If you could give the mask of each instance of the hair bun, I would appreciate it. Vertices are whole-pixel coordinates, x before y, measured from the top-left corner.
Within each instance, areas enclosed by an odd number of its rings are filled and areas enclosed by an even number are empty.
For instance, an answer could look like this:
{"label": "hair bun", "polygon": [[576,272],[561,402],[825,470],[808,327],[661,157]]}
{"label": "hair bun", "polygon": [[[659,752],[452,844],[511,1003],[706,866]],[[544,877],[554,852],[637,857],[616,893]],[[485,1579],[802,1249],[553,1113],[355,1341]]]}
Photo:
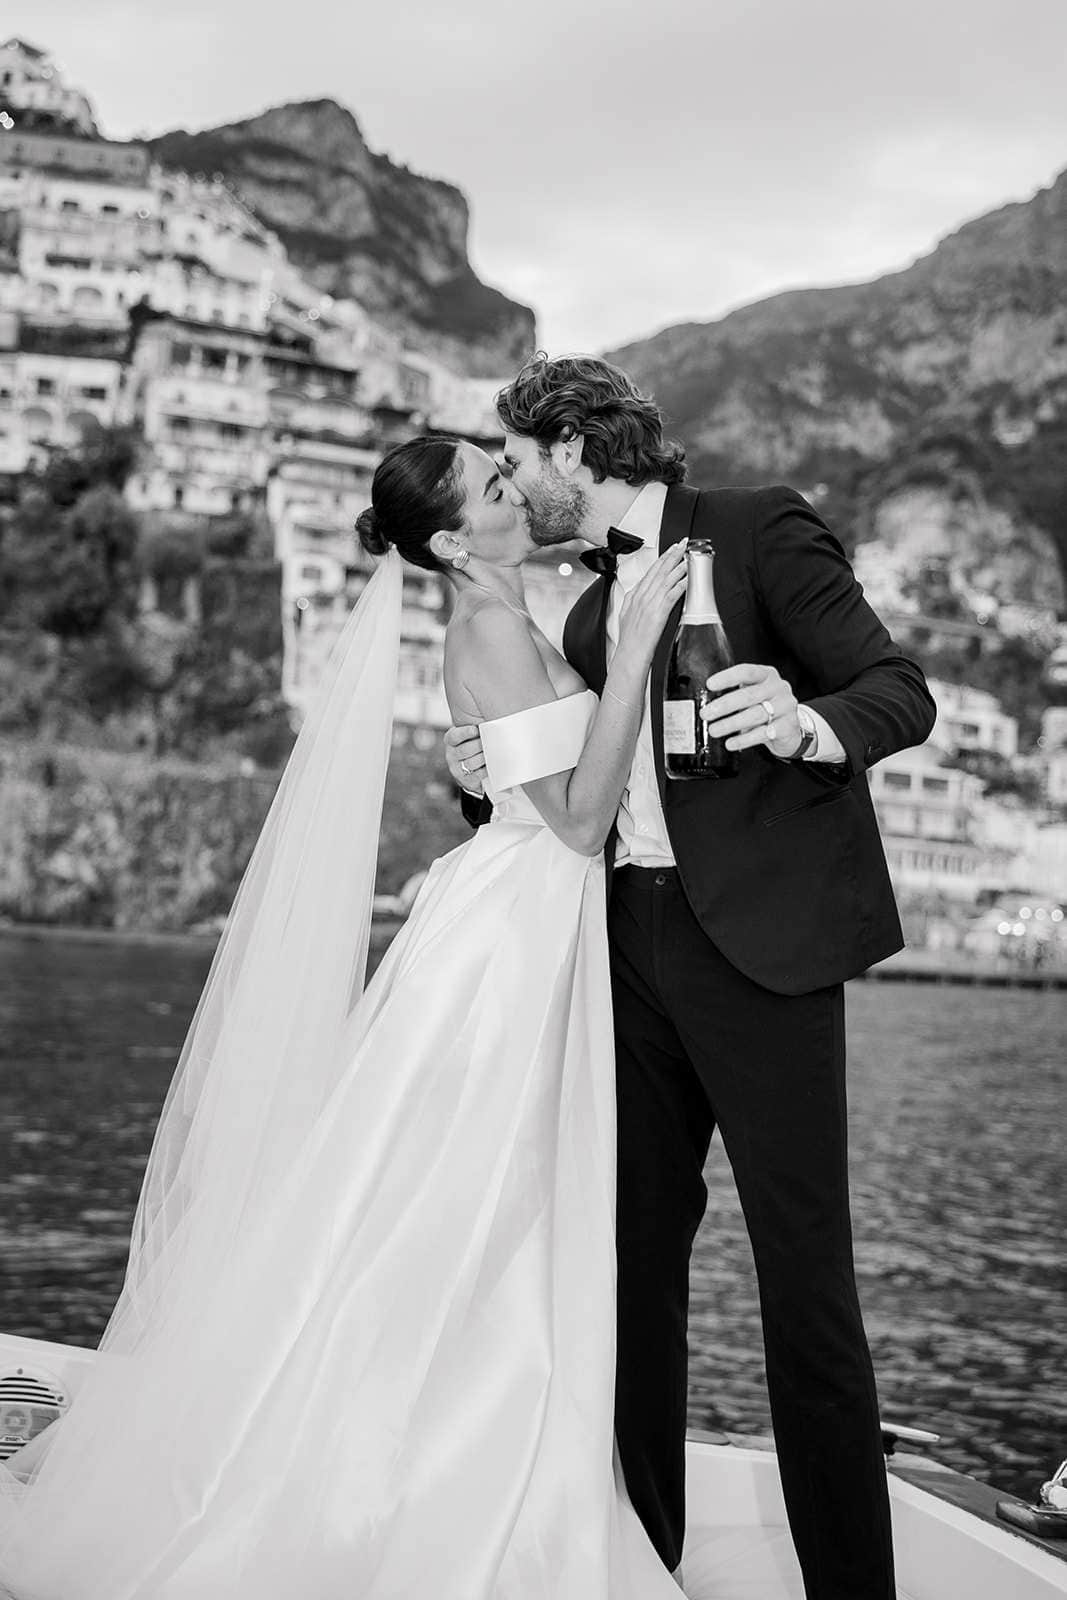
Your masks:
{"label": "hair bun", "polygon": [[384,555],[389,548],[391,542],[385,533],[379,517],[372,506],[363,510],[356,519],[355,530],[364,549],[370,554],[376,556]]}

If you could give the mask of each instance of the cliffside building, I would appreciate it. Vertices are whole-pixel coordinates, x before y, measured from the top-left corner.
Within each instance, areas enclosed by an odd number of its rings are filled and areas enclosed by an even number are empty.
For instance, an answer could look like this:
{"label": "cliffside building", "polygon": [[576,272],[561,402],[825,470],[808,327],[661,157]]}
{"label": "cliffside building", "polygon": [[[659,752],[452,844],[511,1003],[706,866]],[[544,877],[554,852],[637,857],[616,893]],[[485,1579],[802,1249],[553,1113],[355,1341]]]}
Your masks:
{"label": "cliffside building", "polygon": [[1004,712],[993,694],[967,686],[931,680],[929,686],[937,705],[937,717],[930,741],[951,756],[974,751],[990,751],[1010,762],[1018,754],[1018,722]]}
{"label": "cliffside building", "polygon": [[894,754],[872,768],[868,777],[892,879],[898,892],[936,892],[958,900],[976,900],[980,886],[983,852],[975,836],[974,812],[983,792],[980,779],[943,765],[943,754],[929,744]]}
{"label": "cliffside building", "polygon": [[73,128],[90,137],[96,136],[97,130],[90,102],[83,93],[66,85],[50,54],[17,37],[11,37],[0,46],[0,109],[13,113],[39,127]]}
{"label": "cliffside building", "polygon": [[[66,86],[47,54],[18,39],[0,47],[0,145],[0,489],[16,493],[19,479],[57,449],[73,447],[89,423],[129,422],[142,432],[145,447],[126,491],[131,502],[178,538],[204,519],[259,512],[268,517],[281,570],[281,605],[285,643],[284,689],[299,714],[313,692],[332,642],[369,573],[352,531],[383,450],[432,426],[500,442],[492,400],[498,382],[462,378],[402,344],[356,303],[325,295],[294,266],[282,243],[220,178],[162,170],[143,146],[102,139],[86,97]],[[401,723],[438,729],[447,720],[440,681],[445,589],[437,577],[414,575],[406,587],[405,643],[397,710]]]}

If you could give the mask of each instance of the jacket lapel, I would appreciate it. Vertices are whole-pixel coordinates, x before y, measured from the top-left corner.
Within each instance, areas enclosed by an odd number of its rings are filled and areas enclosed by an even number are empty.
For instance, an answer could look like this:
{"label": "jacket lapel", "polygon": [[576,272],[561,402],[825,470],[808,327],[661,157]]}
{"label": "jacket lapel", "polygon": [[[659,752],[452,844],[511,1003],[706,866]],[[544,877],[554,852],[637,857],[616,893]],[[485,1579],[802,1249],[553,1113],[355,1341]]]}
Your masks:
{"label": "jacket lapel", "polygon": [[589,585],[575,604],[565,624],[563,645],[566,658],[598,695],[602,693],[607,671],[606,648],[606,624],[611,585],[607,577],[602,575]]}
{"label": "jacket lapel", "polygon": [[[684,603],[679,601],[669,617],[653,658],[649,691],[653,748],[661,799],[665,799],[666,777],[663,750],[663,695],[669,655]],[[659,549],[661,554],[690,534],[699,498],[698,491],[683,485],[670,485],[668,489],[660,533]]]}

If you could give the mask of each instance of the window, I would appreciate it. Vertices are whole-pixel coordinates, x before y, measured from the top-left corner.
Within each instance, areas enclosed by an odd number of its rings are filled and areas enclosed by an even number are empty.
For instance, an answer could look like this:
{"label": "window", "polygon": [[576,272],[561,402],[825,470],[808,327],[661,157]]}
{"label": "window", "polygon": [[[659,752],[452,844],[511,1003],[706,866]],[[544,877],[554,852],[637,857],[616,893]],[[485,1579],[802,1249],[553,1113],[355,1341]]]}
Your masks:
{"label": "window", "polygon": [[908,791],[911,787],[911,773],[897,772],[889,770],[883,770],[882,775],[883,784],[886,789],[897,791]]}
{"label": "window", "polygon": [[46,409],[39,407],[30,407],[24,412],[23,423],[27,436],[36,443],[45,440],[50,436],[52,428],[52,419]]}
{"label": "window", "polygon": [[922,776],[922,788],[925,793],[936,794],[947,794],[949,790],[949,778]]}
{"label": "window", "polygon": [[168,419],[172,433],[187,433],[191,431],[191,419],[180,416],[173,416]]}
{"label": "window", "polygon": [[80,211],[80,207],[79,202],[75,199],[66,198],[62,200],[58,209],[64,213],[76,213]]}
{"label": "window", "polygon": [[37,377],[35,391],[38,396],[54,396],[56,393],[56,384],[54,379],[45,377]]}
{"label": "window", "polygon": [[85,399],[99,401],[106,401],[108,397],[108,390],[101,386],[94,385],[90,386],[82,386],[81,393]]}

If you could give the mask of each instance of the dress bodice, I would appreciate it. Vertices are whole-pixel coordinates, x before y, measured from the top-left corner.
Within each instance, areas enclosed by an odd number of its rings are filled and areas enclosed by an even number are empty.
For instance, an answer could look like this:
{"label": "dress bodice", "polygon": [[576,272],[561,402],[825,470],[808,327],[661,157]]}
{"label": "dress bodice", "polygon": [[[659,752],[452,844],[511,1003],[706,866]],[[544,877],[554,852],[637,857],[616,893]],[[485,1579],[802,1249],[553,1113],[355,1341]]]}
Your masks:
{"label": "dress bodice", "polygon": [[486,790],[494,806],[493,821],[519,821],[542,825],[541,814],[521,790],[524,783],[574,768],[583,750],[599,700],[594,691],[585,690],[504,717],[482,722],[479,728],[486,765]]}

